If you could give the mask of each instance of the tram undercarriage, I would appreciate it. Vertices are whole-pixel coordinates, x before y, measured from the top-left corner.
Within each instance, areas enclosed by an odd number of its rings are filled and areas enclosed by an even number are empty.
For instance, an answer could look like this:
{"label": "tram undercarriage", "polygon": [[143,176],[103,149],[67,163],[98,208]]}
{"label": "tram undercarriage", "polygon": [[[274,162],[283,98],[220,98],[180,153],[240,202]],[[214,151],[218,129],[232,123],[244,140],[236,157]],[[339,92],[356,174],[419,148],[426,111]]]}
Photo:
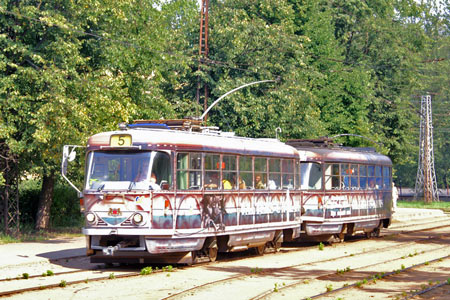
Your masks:
{"label": "tram undercarriage", "polygon": [[90,257],[91,262],[96,263],[163,263],[192,264],[207,261],[215,261],[219,252],[235,252],[244,251],[253,248],[256,254],[262,255],[266,248],[272,248],[276,251],[278,251],[283,241],[283,230],[290,241],[298,237],[300,229],[291,229],[262,231],[204,237],[180,238],[166,237],[168,238],[142,236],[104,235],[95,235],[87,236],[87,253]]}
{"label": "tram undercarriage", "polygon": [[361,221],[357,221],[346,223],[322,223],[304,222],[301,227],[303,233],[298,240],[300,241],[326,242],[330,243],[343,242],[345,238],[349,238],[358,232],[363,232],[367,238],[376,237],[380,236],[381,228],[387,228],[391,221],[389,217],[385,219],[378,219]]}

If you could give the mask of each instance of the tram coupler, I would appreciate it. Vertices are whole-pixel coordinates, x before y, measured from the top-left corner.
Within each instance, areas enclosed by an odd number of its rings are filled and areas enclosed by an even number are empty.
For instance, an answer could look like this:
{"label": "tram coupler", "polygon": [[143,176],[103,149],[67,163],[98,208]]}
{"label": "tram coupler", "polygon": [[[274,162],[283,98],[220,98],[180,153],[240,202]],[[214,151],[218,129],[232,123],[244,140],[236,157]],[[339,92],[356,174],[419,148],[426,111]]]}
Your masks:
{"label": "tram coupler", "polygon": [[125,248],[131,244],[131,242],[129,241],[122,241],[117,244],[118,245],[113,246],[109,246],[105,248],[102,249],[103,254],[106,256],[113,256],[115,252],[123,248]]}

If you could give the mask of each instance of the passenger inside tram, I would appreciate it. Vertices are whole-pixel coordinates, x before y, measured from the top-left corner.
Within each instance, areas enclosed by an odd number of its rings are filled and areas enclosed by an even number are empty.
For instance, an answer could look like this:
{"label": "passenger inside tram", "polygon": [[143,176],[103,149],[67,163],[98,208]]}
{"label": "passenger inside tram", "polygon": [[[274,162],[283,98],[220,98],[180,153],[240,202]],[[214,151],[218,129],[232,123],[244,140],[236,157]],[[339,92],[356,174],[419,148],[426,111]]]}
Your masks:
{"label": "passenger inside tram", "polygon": [[155,174],[156,173],[152,173],[150,179],[150,188],[153,190],[160,190],[161,188],[159,184],[157,182],[157,178]]}
{"label": "passenger inside tram", "polygon": [[258,189],[265,189],[266,187],[266,185],[262,182],[261,175],[256,175],[255,180],[255,188]]}
{"label": "passenger inside tram", "polygon": [[239,185],[239,189],[246,189],[246,184],[244,180],[239,176],[238,179]]}
{"label": "passenger inside tram", "polygon": [[207,189],[217,189],[219,185],[219,176],[218,172],[206,172],[205,175],[205,183],[204,187]]}
{"label": "passenger inside tram", "polygon": [[230,190],[232,189],[232,185],[229,180],[225,179],[222,180],[223,189],[226,190]]}

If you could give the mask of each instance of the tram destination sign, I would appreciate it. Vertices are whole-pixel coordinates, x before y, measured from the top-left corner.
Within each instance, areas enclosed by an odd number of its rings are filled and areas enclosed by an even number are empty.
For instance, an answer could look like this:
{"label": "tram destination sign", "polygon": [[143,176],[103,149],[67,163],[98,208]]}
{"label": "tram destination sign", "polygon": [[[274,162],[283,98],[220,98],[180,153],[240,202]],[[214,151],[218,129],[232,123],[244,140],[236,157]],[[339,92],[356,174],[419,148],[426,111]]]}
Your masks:
{"label": "tram destination sign", "polygon": [[130,147],[132,144],[132,139],[131,135],[125,134],[118,134],[114,135],[111,135],[110,142],[110,146],[113,147]]}

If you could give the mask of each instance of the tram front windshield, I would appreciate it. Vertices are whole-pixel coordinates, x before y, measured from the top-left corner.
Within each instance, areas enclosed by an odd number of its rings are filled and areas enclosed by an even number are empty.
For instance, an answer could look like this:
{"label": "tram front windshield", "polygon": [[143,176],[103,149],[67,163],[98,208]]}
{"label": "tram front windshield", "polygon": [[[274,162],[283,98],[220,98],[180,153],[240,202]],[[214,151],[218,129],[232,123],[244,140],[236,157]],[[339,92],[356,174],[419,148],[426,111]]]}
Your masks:
{"label": "tram front windshield", "polygon": [[153,151],[128,152],[118,151],[95,151],[88,154],[87,164],[86,189],[107,190],[121,190],[144,189],[159,189],[161,184],[166,185],[170,184],[171,180],[170,159],[168,153]]}

